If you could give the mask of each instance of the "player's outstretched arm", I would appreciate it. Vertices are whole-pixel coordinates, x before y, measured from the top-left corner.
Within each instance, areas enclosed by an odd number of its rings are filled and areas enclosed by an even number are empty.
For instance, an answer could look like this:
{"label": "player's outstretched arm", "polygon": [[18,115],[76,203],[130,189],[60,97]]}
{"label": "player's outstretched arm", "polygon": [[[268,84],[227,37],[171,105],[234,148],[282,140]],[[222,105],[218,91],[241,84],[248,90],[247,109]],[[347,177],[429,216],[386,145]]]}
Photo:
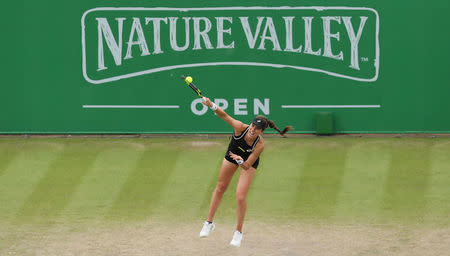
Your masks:
{"label": "player's outstretched arm", "polygon": [[216,114],[233,128],[238,135],[240,133],[247,128],[247,125],[235,119],[230,116],[222,109],[213,103],[209,98],[205,97],[205,99],[202,103],[212,109]]}

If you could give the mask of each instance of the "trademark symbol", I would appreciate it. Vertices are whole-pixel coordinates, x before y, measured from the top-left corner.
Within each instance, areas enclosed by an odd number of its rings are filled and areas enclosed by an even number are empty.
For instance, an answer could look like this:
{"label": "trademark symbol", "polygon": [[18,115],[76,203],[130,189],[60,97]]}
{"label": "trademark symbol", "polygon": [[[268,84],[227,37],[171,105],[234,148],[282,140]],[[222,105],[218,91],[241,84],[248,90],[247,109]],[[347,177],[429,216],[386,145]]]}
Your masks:
{"label": "trademark symbol", "polygon": [[366,62],[368,62],[368,58],[366,57],[361,57],[361,61]]}

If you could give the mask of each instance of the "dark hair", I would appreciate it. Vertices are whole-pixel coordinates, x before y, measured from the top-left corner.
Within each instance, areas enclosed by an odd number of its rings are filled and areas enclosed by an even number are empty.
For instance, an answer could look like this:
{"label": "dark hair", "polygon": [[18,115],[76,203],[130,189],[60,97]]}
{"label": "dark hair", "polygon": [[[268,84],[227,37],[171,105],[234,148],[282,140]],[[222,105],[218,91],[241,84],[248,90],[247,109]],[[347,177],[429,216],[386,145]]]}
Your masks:
{"label": "dark hair", "polygon": [[291,130],[293,130],[293,127],[291,126],[286,126],[281,132],[280,130],[275,124],[273,120],[268,120],[265,116],[259,115],[254,120],[259,119],[263,121],[263,130],[264,130],[268,127],[269,127],[278,131],[281,136],[284,136],[285,133]]}

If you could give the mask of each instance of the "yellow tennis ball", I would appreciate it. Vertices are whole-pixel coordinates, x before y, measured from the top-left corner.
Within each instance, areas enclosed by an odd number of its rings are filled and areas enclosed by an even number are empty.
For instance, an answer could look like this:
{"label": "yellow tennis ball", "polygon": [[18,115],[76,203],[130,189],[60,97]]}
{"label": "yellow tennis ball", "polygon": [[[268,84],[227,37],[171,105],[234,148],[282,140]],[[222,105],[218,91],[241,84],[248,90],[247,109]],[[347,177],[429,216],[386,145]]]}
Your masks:
{"label": "yellow tennis ball", "polygon": [[185,78],[185,82],[188,84],[192,83],[193,80],[192,77],[189,76]]}

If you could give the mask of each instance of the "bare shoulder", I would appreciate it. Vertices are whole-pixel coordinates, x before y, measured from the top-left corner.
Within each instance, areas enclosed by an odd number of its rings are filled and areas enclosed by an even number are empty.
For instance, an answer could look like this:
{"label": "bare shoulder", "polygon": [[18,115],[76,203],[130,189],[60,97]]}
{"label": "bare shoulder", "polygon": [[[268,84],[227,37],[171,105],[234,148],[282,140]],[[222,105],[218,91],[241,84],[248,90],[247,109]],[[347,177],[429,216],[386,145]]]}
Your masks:
{"label": "bare shoulder", "polygon": [[240,136],[249,126],[248,124],[243,124],[245,123],[240,122],[240,125],[236,126],[234,130],[234,133],[236,136]]}

